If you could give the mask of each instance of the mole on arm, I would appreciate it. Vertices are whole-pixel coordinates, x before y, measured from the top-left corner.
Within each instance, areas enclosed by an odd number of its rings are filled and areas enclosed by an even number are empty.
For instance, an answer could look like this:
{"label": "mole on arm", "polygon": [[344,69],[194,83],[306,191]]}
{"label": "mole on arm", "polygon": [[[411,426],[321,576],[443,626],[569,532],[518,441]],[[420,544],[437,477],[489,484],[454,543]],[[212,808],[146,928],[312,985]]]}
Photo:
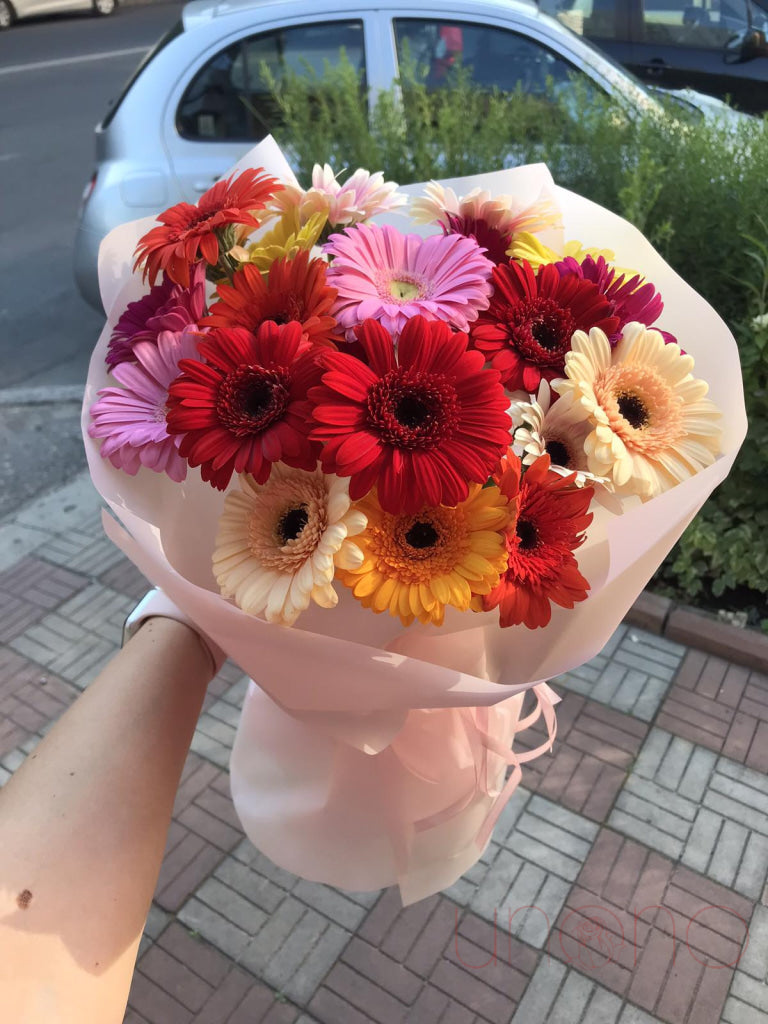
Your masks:
{"label": "mole on arm", "polygon": [[18,895],[16,901],[19,908],[23,910],[28,909],[33,897],[32,892],[28,889],[24,888]]}

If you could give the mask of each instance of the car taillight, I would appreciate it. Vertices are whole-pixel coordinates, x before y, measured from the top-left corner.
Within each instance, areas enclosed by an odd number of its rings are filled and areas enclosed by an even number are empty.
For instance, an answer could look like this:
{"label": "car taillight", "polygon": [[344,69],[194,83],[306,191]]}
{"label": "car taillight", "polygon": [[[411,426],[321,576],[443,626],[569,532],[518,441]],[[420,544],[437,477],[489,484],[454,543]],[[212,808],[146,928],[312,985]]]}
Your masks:
{"label": "car taillight", "polygon": [[87,203],[95,187],[99,170],[95,170],[85,187],[82,195],[81,204],[83,207]]}

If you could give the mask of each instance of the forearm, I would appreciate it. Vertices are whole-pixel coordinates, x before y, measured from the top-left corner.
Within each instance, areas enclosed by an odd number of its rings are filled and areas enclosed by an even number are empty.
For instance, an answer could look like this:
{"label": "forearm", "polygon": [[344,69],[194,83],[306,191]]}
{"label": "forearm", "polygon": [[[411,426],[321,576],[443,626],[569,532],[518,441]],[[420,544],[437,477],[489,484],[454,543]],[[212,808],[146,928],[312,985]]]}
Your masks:
{"label": "forearm", "polygon": [[4,1020],[76,1024],[89,1019],[104,1024],[121,1021],[139,941],[159,871],[176,789],[212,669],[209,655],[187,627],[169,619],[150,619],[53,728],[0,794],[0,1001]]}

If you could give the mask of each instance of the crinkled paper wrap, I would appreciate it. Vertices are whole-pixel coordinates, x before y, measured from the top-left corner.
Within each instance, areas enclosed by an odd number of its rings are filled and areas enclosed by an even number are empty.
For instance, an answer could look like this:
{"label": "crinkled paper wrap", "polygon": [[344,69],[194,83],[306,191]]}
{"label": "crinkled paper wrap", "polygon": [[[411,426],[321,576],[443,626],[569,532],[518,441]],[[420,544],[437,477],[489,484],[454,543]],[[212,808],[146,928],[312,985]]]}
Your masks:
{"label": "crinkled paper wrap", "polygon": [[[477,860],[504,798],[519,778],[519,765],[509,747],[521,724],[522,693],[532,686],[552,736],[554,695],[541,682],[584,663],[600,651],[655,570],[711,492],[726,477],[747,429],[736,341],[715,311],[664,262],[634,226],[591,202],[554,185],[545,165],[536,165],[444,182],[463,195],[476,186],[531,201],[548,189],[562,208],[565,238],[615,251],[617,265],[639,269],[659,289],[666,304],[661,322],[696,359],[696,375],[710,382],[710,396],[723,411],[723,454],[714,465],[645,504],[629,502],[623,516],[614,516],[593,502],[594,521],[577,559],[593,588],[589,598],[571,610],[555,607],[546,629],[498,628],[498,613],[462,614],[448,608],[444,627],[402,626],[398,619],[365,610],[342,585],[337,609],[310,608],[290,630],[250,617],[220,597],[211,568],[211,554],[224,495],[203,482],[194,468],[183,485],[143,468],[131,478],[100,457],[98,444],[87,436],[89,410],[99,388],[110,384],[104,360],[112,328],[125,306],[147,290],[130,269],[136,241],[154,222],[146,220],[120,226],[106,237],[100,251],[100,282],[108,320],[91,359],[83,409],[83,432],[92,479],[114,516],[104,515],[105,530],[115,543],[256,681],[246,698],[231,761],[231,783],[236,808],[248,835],[272,860],[303,877],[364,891],[399,882],[404,901],[411,902],[449,885]],[[261,166],[284,180],[296,180],[270,138],[251,151],[236,167]],[[378,219],[424,235],[435,229],[390,214]],[[401,190],[418,195],[424,185],[410,185]],[[504,773],[513,764],[512,782],[504,787]]]}

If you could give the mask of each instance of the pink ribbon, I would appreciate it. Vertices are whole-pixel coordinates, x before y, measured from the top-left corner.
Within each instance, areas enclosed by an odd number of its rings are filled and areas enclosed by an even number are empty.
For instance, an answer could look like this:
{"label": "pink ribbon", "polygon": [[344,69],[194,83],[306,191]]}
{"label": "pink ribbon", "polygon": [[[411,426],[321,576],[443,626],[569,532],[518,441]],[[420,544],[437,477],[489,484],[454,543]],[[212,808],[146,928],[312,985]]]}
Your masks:
{"label": "pink ribbon", "polygon": [[[537,701],[535,709],[523,719],[518,718],[522,695],[518,694],[490,707],[463,707],[451,709],[425,709],[412,711],[405,729],[391,744],[392,751],[406,770],[422,781],[437,784],[441,781],[433,755],[435,743],[444,750],[450,744],[454,763],[459,767],[474,766],[474,784],[448,806],[413,823],[409,833],[422,832],[436,827],[462,812],[480,796],[493,798],[494,802],[475,838],[476,843],[481,850],[485,847],[504,808],[522,779],[522,765],[551,750],[556,734],[556,717],[554,707],[561,698],[543,681],[531,687]],[[543,718],[547,728],[547,741],[534,749],[519,755],[513,750],[514,737]],[[397,837],[398,861],[403,865],[407,860],[408,838],[402,834]],[[503,786],[498,785],[499,776],[510,765],[513,769]]]}

